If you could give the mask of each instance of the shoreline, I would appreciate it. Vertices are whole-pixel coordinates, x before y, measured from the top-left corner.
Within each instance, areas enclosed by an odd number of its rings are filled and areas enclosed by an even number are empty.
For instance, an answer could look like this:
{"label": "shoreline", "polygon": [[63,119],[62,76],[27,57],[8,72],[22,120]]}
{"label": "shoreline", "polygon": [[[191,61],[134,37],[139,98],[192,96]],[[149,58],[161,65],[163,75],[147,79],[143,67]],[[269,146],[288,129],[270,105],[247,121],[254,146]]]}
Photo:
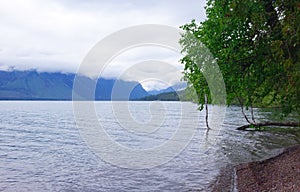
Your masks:
{"label": "shoreline", "polygon": [[229,165],[224,168],[220,173],[218,177],[212,185],[212,191],[241,191],[245,192],[260,191],[289,191],[296,192],[300,191],[300,145],[296,145],[284,149],[283,152],[275,156],[265,160],[258,161],[236,165]]}

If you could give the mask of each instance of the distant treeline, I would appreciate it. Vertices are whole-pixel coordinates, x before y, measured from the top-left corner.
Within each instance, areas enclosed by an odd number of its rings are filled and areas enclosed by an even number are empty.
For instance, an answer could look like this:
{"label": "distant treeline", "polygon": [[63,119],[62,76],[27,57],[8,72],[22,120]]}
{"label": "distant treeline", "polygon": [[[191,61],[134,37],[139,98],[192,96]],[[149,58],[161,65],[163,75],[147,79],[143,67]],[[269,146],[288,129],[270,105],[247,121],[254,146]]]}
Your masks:
{"label": "distant treeline", "polygon": [[174,92],[176,91],[170,92],[162,93],[155,95],[151,95],[137,99],[140,101],[172,101],[190,101],[186,95],[187,95],[185,90],[181,90],[181,91]]}

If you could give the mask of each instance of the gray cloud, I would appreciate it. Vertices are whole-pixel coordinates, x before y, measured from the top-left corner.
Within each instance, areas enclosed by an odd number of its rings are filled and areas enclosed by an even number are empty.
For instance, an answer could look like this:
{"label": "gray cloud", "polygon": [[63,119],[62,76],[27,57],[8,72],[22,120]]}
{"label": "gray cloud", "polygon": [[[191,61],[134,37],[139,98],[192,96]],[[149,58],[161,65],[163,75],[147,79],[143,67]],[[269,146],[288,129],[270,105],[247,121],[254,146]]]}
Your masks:
{"label": "gray cloud", "polygon": [[[54,71],[75,72],[84,57],[88,52],[99,40],[112,33],[123,28],[135,25],[144,24],[162,24],[177,27],[195,18],[199,20],[204,20],[204,10],[205,0],[191,0],[187,1],[177,0],[157,0],[147,1],[133,0],[127,1],[117,0],[107,1],[89,0],[85,1],[79,0],[27,0],[26,2],[21,0],[0,0],[0,69],[4,70],[12,68],[21,70],[28,69],[36,69],[42,71]],[[151,55],[141,51],[134,53],[135,57],[122,57],[104,74],[108,77],[115,77],[120,75],[120,71],[123,71],[131,65],[153,57],[165,61],[170,62],[179,69],[178,57],[171,54],[151,53]]]}

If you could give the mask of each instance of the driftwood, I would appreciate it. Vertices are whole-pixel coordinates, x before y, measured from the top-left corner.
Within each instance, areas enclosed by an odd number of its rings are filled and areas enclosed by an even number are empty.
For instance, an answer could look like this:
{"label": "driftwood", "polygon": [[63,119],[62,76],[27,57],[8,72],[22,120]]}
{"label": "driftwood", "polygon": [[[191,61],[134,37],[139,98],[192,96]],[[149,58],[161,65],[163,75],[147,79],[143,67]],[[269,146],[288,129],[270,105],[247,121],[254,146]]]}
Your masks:
{"label": "driftwood", "polygon": [[265,121],[267,122],[262,122],[253,124],[249,124],[238,127],[237,130],[248,130],[246,129],[254,127],[271,126],[283,126],[296,127],[300,127],[300,122],[275,122]]}
{"label": "driftwood", "polygon": [[238,127],[237,130],[243,130],[247,131],[248,128],[258,128],[266,126],[277,126],[294,127],[300,127],[300,122],[277,122],[269,121],[261,122],[257,123],[255,120],[254,115],[252,104],[251,103],[250,110],[252,118],[252,123],[249,119],[244,111],[244,107],[241,98],[237,97],[238,101],[239,101],[242,113],[245,119],[248,123],[248,124]]}

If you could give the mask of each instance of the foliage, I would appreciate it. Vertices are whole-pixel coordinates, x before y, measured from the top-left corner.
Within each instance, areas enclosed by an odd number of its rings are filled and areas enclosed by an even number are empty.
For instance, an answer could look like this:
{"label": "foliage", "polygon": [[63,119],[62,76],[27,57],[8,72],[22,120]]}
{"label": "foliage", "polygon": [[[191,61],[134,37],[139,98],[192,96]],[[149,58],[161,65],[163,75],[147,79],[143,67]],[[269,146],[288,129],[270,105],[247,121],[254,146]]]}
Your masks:
{"label": "foliage", "polygon": [[185,78],[195,89],[199,98],[199,103],[203,105],[203,95],[209,94],[209,89],[203,74],[203,68],[206,65],[199,65],[203,60],[203,46],[207,47],[217,62],[222,73],[226,87],[227,97],[227,104],[230,104],[238,98],[246,107],[263,103],[268,106],[280,106],[285,114],[295,111],[300,115],[300,64],[299,60],[300,56],[300,2],[297,0],[248,0],[241,1],[237,0],[208,0],[206,8],[207,19],[203,22],[197,24],[195,20],[181,27],[184,31],[180,42],[183,47],[182,52],[187,55],[180,60],[185,66],[184,72]]}

